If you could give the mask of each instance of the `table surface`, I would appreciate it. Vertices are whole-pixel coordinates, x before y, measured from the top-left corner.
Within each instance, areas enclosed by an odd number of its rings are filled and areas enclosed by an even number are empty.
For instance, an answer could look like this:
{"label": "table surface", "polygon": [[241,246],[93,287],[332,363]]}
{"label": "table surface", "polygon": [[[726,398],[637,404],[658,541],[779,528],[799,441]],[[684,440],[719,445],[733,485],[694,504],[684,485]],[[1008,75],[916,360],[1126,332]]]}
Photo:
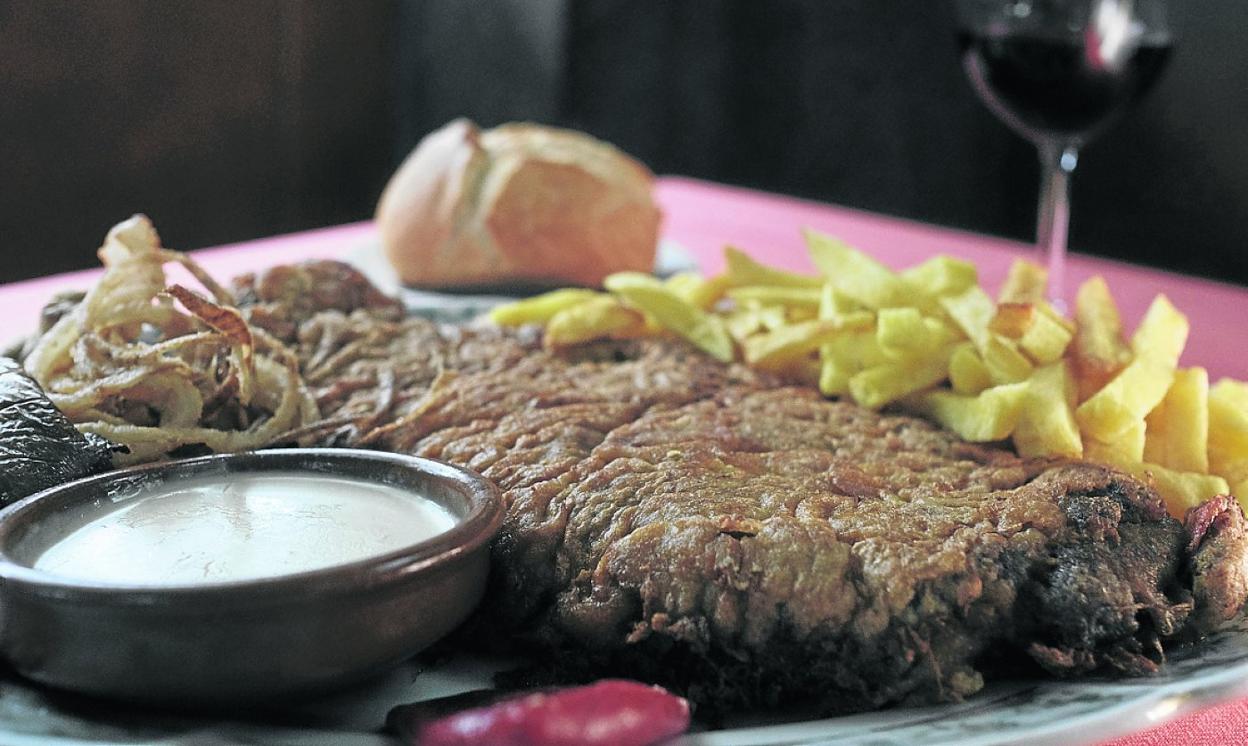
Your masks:
{"label": "table surface", "polygon": [[[814,271],[801,240],[802,227],[830,233],[900,269],[938,253],[974,261],[987,288],[995,289],[1016,257],[1029,255],[1031,247],[1020,243],[837,207],[676,177],[660,178],[655,191],[665,214],[664,236],[687,248],[705,272],[717,272],[722,266],[722,246],[730,243],[771,264],[793,270]],[[1190,318],[1192,330],[1182,364],[1205,366],[1213,379],[1225,376],[1248,379],[1248,288],[1170,273],[1073,253],[1068,263],[1067,296],[1085,279],[1097,273],[1104,276],[1120,306],[1126,327],[1131,329],[1157,293],[1164,293]],[[376,239],[371,223],[357,223],[194,252],[198,262],[219,278],[280,263],[317,258],[339,258]],[[1114,742],[1114,746],[1147,746],[1177,743],[1248,744],[1248,702],[1248,698],[1188,715],[1155,728]],[[0,343],[27,334],[36,327],[40,307],[55,291],[87,288],[100,270],[88,270],[0,286]]]}

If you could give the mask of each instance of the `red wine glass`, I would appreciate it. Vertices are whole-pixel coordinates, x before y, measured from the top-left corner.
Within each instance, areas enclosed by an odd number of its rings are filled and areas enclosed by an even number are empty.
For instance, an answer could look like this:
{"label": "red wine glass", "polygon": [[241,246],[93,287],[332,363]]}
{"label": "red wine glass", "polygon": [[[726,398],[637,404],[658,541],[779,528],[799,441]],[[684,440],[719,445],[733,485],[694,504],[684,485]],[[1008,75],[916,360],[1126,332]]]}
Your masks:
{"label": "red wine glass", "polygon": [[1051,298],[1060,303],[1069,218],[1069,181],[1082,147],[1152,87],[1164,67],[1172,45],[1164,0],[956,0],[961,61],[977,94],[998,118],[1038,147],[1043,174],[1037,221],[1037,244],[1049,273]]}

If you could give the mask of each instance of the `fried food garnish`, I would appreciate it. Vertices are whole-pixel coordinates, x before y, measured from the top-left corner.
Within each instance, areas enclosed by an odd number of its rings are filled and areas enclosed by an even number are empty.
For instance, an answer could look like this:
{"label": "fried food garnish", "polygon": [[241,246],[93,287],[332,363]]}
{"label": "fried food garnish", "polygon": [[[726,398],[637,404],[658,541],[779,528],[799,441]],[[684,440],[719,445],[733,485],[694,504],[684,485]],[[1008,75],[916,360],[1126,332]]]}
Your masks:
{"label": "fried food garnish", "polygon": [[[149,461],[186,446],[199,447],[215,452],[243,450],[271,444],[275,436],[318,420],[317,408],[300,375],[295,355],[269,336],[256,333],[233,303],[233,296],[186,256],[163,248],[151,221],[140,214],[112,228],[99,252],[106,272],[80,303],[43,334],[24,361],[27,372],[47,391],[49,397],[80,431],[101,436],[130,449],[114,458],[118,464]],[[213,301],[181,285],[168,285],[163,267],[168,263],[180,264],[205,287]]]}

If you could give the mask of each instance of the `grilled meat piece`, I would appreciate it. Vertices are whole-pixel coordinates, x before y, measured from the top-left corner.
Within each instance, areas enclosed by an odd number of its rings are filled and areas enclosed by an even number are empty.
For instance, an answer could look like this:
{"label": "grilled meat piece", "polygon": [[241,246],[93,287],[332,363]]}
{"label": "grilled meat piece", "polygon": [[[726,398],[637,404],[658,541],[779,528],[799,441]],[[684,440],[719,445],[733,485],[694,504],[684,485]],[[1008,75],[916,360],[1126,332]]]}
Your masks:
{"label": "grilled meat piece", "polygon": [[822,709],[860,709],[900,701],[958,699],[982,687],[981,657],[1020,650],[1053,674],[1097,672],[1152,673],[1161,659],[1160,639],[1179,633],[1193,610],[1181,525],[1167,516],[1157,496],[1132,478],[1093,465],[1020,459],[1002,450],[975,446],[914,418],[883,416],[797,388],[770,389],[715,379],[716,366],[704,359],[677,364],[660,356],[611,365],[535,363],[517,372],[462,376],[434,395],[424,417],[394,447],[475,467],[503,487],[509,504],[504,531],[496,546],[496,582],[487,613],[526,641],[558,651],[586,676],[603,669],[661,682],[715,707],[759,706],[803,700]]}
{"label": "grilled meat piece", "polygon": [[[710,359],[678,343],[645,341],[559,356],[542,350],[524,335],[396,320],[361,306],[309,317],[297,342],[306,375],[333,359],[336,380],[394,380],[396,404],[378,409],[340,442],[433,456],[477,470],[503,488],[508,514],[494,550],[492,586],[478,621],[491,639],[542,651],[560,680],[624,674],[673,687],[707,709],[803,704],[829,711],[869,708],[896,702],[954,700],[976,692],[996,662],[1026,660],[1055,675],[1138,674],[1156,671],[1165,638],[1199,634],[1239,610],[1247,592],[1242,565],[1248,546],[1243,514],[1233,500],[1220,503],[1185,531],[1148,487],[1128,475],[1085,463],[1021,459],[1003,449],[968,444],[922,420],[876,413]],[[370,411],[368,386],[345,397],[324,397],[326,415]],[[326,338],[325,322],[351,331]]]}
{"label": "grilled meat piece", "polygon": [[239,306],[247,310],[249,320],[285,342],[293,342],[300,325],[319,313],[326,311],[348,312],[359,309],[368,311],[374,318],[396,320],[402,317],[403,309],[401,302],[382,293],[359,271],[345,263],[327,260],[319,260],[293,265],[279,265],[259,273],[248,273],[234,278],[231,289]]}

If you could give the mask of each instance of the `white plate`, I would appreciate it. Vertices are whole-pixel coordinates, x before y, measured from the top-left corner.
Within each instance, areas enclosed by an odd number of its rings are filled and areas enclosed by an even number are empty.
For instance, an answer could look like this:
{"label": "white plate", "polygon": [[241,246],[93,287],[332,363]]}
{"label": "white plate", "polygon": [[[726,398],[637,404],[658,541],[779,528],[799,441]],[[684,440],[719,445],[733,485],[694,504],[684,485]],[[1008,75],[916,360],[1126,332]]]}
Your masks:
{"label": "white plate", "polygon": [[[916,744],[1088,744],[1153,726],[1183,712],[1248,693],[1248,620],[1241,619],[1197,645],[1175,648],[1160,675],[1146,678],[1066,681],[1040,680],[996,682],[963,703],[919,708],[903,708],[802,722],[767,722],[766,716],[727,729],[689,734],[670,746],[795,746],[809,744],[867,744],[885,746]],[[219,719],[173,715],[50,693],[12,678],[0,681],[0,730],[4,744],[141,744],[145,743],[244,744],[341,744],[345,746],[377,746],[396,743],[378,731],[392,706],[489,687],[493,673],[507,667],[500,662],[462,655],[431,667],[414,661],[369,684],[341,694],[267,709],[242,718]]]}
{"label": "white plate", "polygon": [[[869,744],[873,746],[902,746],[916,743],[985,746],[991,744],[1089,744],[1151,727],[1181,713],[1248,694],[1248,619],[1242,618],[1197,645],[1173,648],[1161,674],[1149,678],[997,681],[963,703],[919,708],[901,708],[828,719],[782,722],[763,716],[731,724],[727,729],[689,734],[670,746],[804,746],[808,744]],[[31,744],[264,744],[389,745],[397,742],[380,732],[387,712],[394,706],[492,686],[492,674],[510,667],[507,662],[462,656],[432,666],[413,660],[370,684],[337,695],[271,708],[239,718],[196,717],[143,710],[48,692],[7,674],[0,677],[0,741],[8,746]],[[475,316],[504,298],[496,296],[454,296],[405,290],[399,293],[413,313],[457,322]],[[394,292],[398,286],[375,246],[359,246],[350,258],[384,288]],[[669,271],[687,266],[687,254],[673,243],[661,251],[660,267]]]}

